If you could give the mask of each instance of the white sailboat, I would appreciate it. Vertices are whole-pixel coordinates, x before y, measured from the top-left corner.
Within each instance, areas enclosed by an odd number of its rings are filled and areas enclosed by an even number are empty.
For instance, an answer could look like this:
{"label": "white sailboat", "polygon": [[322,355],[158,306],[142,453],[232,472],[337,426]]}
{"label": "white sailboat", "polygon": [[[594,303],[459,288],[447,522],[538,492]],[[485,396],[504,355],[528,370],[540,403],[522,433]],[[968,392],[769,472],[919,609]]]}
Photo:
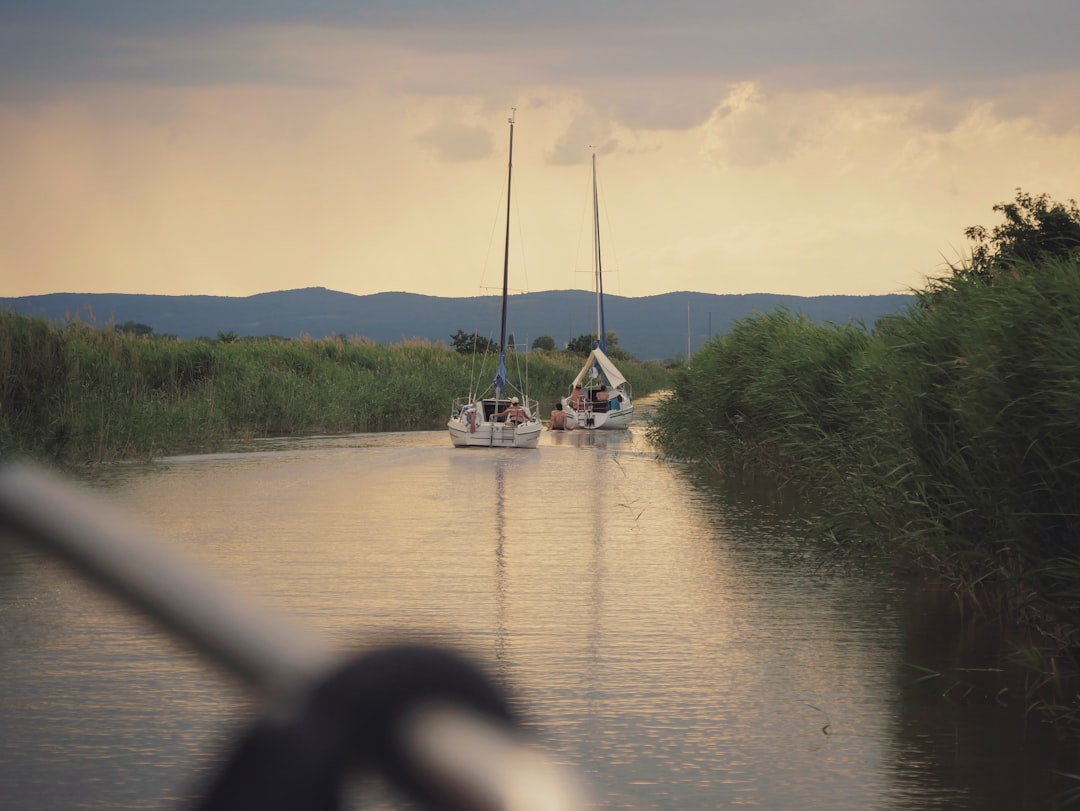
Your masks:
{"label": "white sailboat", "polygon": [[631,386],[607,354],[603,301],[602,261],[600,237],[596,157],[594,152],[592,158],[593,209],[594,219],[594,280],[596,295],[596,318],[597,322],[596,343],[581,370],[571,384],[570,394],[562,400],[567,416],[568,427],[588,429],[625,429],[629,427],[633,413]]}
{"label": "white sailboat", "polygon": [[520,396],[507,393],[508,380],[506,371],[507,299],[509,270],[510,198],[512,176],[514,115],[508,119],[510,127],[507,196],[507,207],[499,349],[497,370],[490,387],[484,392],[455,399],[448,425],[451,441],[455,447],[536,449],[543,427],[539,414],[538,403],[529,399],[523,390]]}

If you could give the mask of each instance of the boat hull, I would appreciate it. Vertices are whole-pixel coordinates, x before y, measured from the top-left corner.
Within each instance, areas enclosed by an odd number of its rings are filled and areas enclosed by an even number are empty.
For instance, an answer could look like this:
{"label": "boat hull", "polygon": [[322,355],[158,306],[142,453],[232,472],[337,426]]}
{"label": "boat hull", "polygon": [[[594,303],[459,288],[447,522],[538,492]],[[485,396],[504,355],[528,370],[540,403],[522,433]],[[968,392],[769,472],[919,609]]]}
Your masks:
{"label": "boat hull", "polygon": [[572,410],[567,397],[564,401],[564,410],[568,411],[567,418],[568,427],[587,430],[624,430],[629,428],[633,415],[633,404],[624,404],[622,408],[616,411],[599,412],[587,409],[578,411]]}
{"label": "boat hull", "polygon": [[527,401],[524,406],[527,419],[520,423],[506,422],[494,416],[495,412],[500,412],[510,402],[506,400],[483,399],[475,401],[456,400],[447,426],[454,447],[477,448],[507,448],[536,449],[543,426],[538,416],[538,407],[536,401]]}
{"label": "boat hull", "polygon": [[470,431],[468,426],[453,418],[447,423],[453,447],[480,448],[507,448],[536,449],[543,426],[538,423],[517,425],[498,423],[489,423],[477,426],[476,431]]}

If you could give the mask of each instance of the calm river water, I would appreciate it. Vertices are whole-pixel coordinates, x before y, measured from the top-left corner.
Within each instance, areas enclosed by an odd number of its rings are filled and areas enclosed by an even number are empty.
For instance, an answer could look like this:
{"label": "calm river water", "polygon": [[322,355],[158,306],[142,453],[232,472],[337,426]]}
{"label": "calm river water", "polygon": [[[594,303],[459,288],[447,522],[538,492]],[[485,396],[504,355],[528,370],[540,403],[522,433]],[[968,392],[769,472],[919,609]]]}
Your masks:
{"label": "calm river water", "polygon": [[[894,580],[865,575],[821,576],[795,552],[791,522],[745,494],[715,493],[654,453],[638,427],[624,434],[545,433],[538,451],[454,450],[444,432],[395,433],[265,441],[223,452],[106,469],[90,483],[100,498],[117,504],[187,557],[338,646],[363,648],[403,632],[423,631],[467,651],[508,683],[547,751],[585,774],[607,809],[690,811],[748,806],[766,809],[970,809],[1012,811],[1055,807],[1054,796],[1076,785],[1054,772],[1079,772],[1075,746],[1061,744],[1035,716],[1027,717],[997,654],[974,632],[958,631],[946,608]],[[229,735],[252,717],[251,702],[229,678],[34,550],[0,546],[0,809],[161,808],[177,806]],[[363,808],[403,808],[381,790],[362,795]]]}

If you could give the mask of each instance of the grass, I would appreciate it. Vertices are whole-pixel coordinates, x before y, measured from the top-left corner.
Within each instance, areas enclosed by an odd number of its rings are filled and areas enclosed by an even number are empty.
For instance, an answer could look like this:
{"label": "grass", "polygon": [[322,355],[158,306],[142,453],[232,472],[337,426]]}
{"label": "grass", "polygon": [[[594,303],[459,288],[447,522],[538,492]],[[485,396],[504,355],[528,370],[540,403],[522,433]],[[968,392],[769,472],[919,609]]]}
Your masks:
{"label": "grass", "polygon": [[[228,439],[274,435],[441,428],[445,424],[453,399],[476,387],[484,388],[494,376],[496,358],[463,356],[440,343],[416,340],[390,346],[359,338],[186,341],[94,328],[77,321],[58,327],[28,316],[0,312],[0,457],[25,456],[69,465],[148,457],[183,450],[208,449]],[[567,352],[510,353],[506,362],[511,380],[527,379],[529,393],[547,408],[565,393],[583,358]],[[668,386],[669,372],[654,363],[627,363],[624,370],[640,395]]]}

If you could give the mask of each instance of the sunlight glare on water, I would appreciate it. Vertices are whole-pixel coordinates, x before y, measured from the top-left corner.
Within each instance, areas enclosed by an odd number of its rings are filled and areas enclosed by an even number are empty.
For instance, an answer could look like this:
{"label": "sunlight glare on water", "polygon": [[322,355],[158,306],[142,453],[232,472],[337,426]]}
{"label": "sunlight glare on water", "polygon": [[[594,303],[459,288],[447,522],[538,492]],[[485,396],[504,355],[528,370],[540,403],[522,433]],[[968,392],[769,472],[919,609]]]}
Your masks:
{"label": "sunlight glare on water", "polygon": [[[964,808],[964,795],[924,779],[929,751],[898,742],[897,676],[903,649],[900,589],[872,578],[820,576],[796,553],[785,519],[722,499],[655,454],[636,428],[630,432],[545,434],[537,451],[452,449],[443,431],[276,440],[238,445],[236,452],[186,456],[104,470],[93,481],[96,492],[131,513],[186,556],[247,595],[299,620],[330,645],[354,650],[417,635],[462,648],[504,681],[542,749],[587,775],[606,809],[693,811],[728,807],[862,809]],[[34,808],[157,807],[189,790],[193,774],[204,774],[222,741],[254,710],[230,680],[33,552],[14,551],[3,574],[0,720],[7,730],[0,748],[0,808],[13,796],[35,796]],[[401,807],[377,793],[365,807]]]}

